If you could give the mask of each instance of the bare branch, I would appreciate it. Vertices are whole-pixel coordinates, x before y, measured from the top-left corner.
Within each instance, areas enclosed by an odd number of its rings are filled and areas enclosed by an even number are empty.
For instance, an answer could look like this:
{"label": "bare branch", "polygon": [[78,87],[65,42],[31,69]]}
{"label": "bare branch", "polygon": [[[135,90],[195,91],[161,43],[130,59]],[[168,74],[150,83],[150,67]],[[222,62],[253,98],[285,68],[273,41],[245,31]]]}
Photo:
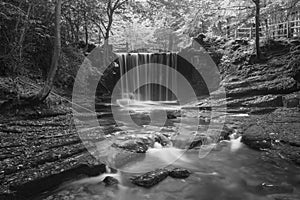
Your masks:
{"label": "bare branch", "polygon": [[9,18],[5,13],[1,12],[0,11],[0,15],[4,16],[4,18],[9,19]]}
{"label": "bare branch", "polygon": [[117,0],[114,5],[113,9],[114,11],[121,7],[123,5],[128,1],[126,0],[123,1]]}
{"label": "bare branch", "polygon": [[21,8],[14,5],[10,3],[4,2],[2,2],[1,1],[0,6],[5,6],[3,7],[7,6],[12,7],[14,9],[19,11],[23,14],[25,14],[25,10],[24,12]]}

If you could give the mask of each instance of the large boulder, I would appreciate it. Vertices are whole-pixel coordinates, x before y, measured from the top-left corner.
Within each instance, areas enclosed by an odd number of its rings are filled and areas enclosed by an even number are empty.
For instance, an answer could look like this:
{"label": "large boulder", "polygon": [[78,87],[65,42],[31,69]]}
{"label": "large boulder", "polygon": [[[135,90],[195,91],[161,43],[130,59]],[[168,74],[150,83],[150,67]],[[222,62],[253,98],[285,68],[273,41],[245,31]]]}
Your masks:
{"label": "large boulder", "polygon": [[269,149],[272,148],[274,140],[271,135],[271,133],[269,133],[265,132],[263,128],[257,125],[251,125],[244,130],[243,136],[241,141],[245,144],[254,149],[257,150]]}

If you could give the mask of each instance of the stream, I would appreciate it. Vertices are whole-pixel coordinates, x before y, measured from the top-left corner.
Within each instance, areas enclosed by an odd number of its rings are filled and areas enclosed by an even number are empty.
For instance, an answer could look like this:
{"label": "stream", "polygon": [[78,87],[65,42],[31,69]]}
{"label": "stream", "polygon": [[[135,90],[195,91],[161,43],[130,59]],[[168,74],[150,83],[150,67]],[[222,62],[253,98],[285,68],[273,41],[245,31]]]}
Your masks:
{"label": "stream", "polygon": [[[144,156],[129,161],[118,168],[117,172],[108,172],[97,177],[85,178],[64,183],[60,188],[46,195],[43,199],[75,199],[128,200],[139,200],[143,199],[156,200],[173,200],[177,199],[184,200],[239,200],[282,199],[298,199],[300,195],[299,180],[299,168],[283,159],[271,157],[267,152],[254,151],[240,142],[240,135],[235,132],[231,135],[229,140],[216,141],[212,139],[201,147],[206,147],[210,150],[204,156],[200,156],[201,149],[197,148],[189,150],[182,148],[180,141],[184,140],[188,141],[193,134],[195,120],[201,119],[198,126],[198,133],[207,134],[207,129],[211,133],[219,134],[218,130],[207,126],[217,122],[223,117],[240,118],[247,117],[247,114],[234,114],[220,111],[212,121],[203,120],[212,115],[210,111],[200,111],[200,117],[197,109],[180,107],[172,102],[158,103],[145,102],[141,104],[136,102],[127,107],[123,102],[116,108],[121,110],[130,109],[134,114],[130,117],[143,128],[137,131],[125,123],[120,123],[123,134],[109,133],[114,137],[114,141],[121,140],[128,137],[143,137],[155,132],[171,135],[170,145],[163,146],[156,142],[153,147],[148,149]],[[177,167],[190,170],[192,174],[186,179],[175,179],[168,177],[160,183],[149,189],[142,188],[134,185],[130,182],[130,177],[164,167],[172,168]],[[180,116],[166,121],[163,127],[149,120],[145,115],[161,110],[168,111],[178,111],[180,108]],[[106,187],[102,181],[107,175],[119,180],[118,186]]]}

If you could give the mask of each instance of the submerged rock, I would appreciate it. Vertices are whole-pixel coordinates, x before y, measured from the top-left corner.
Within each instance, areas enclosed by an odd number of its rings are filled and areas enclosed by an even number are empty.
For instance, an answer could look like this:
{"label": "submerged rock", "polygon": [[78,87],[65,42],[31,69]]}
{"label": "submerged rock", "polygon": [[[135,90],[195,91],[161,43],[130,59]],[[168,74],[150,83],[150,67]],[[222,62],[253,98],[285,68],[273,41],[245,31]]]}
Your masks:
{"label": "submerged rock", "polygon": [[201,139],[196,140],[192,141],[189,147],[189,149],[193,149],[197,147],[199,147],[203,144],[203,140]]}
{"label": "submerged rock", "polygon": [[268,195],[269,198],[273,200],[297,200],[299,199],[299,195],[295,194],[271,194],[273,195]]}
{"label": "submerged rock", "polygon": [[129,163],[132,162],[145,158],[145,153],[137,153],[129,151],[123,150],[121,151],[120,151],[115,155],[113,164],[114,168],[120,168]]}
{"label": "submerged rock", "polygon": [[189,149],[194,149],[200,147],[202,146],[200,145],[207,143],[208,139],[208,136],[202,135],[196,135],[192,142],[190,144],[188,148]]}
{"label": "submerged rock", "polygon": [[116,179],[110,176],[108,176],[102,181],[104,182],[106,187],[109,186],[114,186],[119,184],[119,181]]}
{"label": "submerged rock", "polygon": [[136,185],[139,186],[143,187],[148,188],[152,187],[165,179],[169,175],[169,171],[165,169],[157,169],[157,170],[149,172],[145,174],[131,178],[131,182]]}
{"label": "submerged rock", "polygon": [[169,176],[173,178],[178,178],[183,179],[189,177],[191,173],[189,170],[179,168],[175,168],[175,169],[169,171]]}
{"label": "submerged rock", "polygon": [[256,191],[264,195],[273,194],[278,194],[289,193],[293,193],[293,187],[289,185],[285,184],[279,185],[274,185],[265,183],[259,184],[261,185],[256,186]]}

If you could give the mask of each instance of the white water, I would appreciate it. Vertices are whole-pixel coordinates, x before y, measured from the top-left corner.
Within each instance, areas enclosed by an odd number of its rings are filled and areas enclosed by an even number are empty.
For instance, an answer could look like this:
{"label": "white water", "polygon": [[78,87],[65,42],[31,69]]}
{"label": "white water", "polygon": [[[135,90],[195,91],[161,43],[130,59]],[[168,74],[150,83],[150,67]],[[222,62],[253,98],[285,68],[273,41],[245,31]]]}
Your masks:
{"label": "white water", "polygon": [[181,106],[177,105],[179,103],[176,101],[142,101],[134,99],[118,99],[116,103],[123,109],[126,110],[131,110],[135,112],[144,112],[156,110],[180,110],[181,108]]}
{"label": "white water", "polygon": [[140,173],[138,172],[144,173],[150,171],[154,169],[168,167],[166,166],[172,165],[180,167],[196,168],[197,167],[193,166],[194,161],[186,156],[185,154],[185,150],[172,147],[162,148],[161,146],[157,145],[155,146],[158,148],[152,148],[148,149],[144,158],[144,159],[133,162],[131,162],[123,166],[123,167],[119,169],[126,172],[135,172]]}
{"label": "white water", "polygon": [[[177,83],[177,75],[176,71],[166,70],[162,68],[169,67],[177,70],[177,54],[173,53],[160,54],[142,53],[125,53],[123,54],[118,54],[119,58],[121,82],[121,99],[133,99],[132,97],[137,100],[142,101],[140,100],[146,101],[150,100],[161,101],[168,101],[174,99],[173,95],[171,93],[167,88],[170,88],[170,86],[176,87]],[[145,69],[141,68],[141,66],[153,66],[162,66],[158,68],[152,67]],[[130,76],[126,73],[131,70],[135,70],[132,76]],[[140,85],[143,81],[146,83],[155,83],[156,85],[151,84],[147,85]],[[163,84],[167,87],[162,87]]]}
{"label": "white water", "polygon": [[122,182],[122,180],[120,172],[119,171],[116,173],[105,173],[100,175],[96,177],[85,178],[81,180],[73,182],[72,184],[87,184],[85,183],[92,184],[96,184],[102,182],[105,178],[109,176],[114,178],[118,180],[121,184]]}
{"label": "white water", "polygon": [[241,148],[243,144],[241,142],[242,136],[238,137],[237,139],[233,139],[230,141],[231,145],[231,152],[235,152]]}

